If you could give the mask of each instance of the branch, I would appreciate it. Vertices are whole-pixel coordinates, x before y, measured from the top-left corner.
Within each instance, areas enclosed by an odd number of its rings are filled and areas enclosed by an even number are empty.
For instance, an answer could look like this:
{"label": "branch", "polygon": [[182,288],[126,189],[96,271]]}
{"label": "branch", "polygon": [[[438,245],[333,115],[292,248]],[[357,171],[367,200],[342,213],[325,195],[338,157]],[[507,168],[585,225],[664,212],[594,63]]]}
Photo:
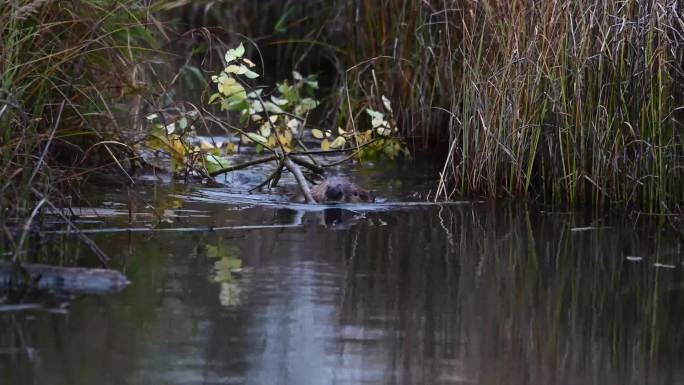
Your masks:
{"label": "branch", "polygon": [[317,203],[313,197],[306,180],[299,167],[295,164],[292,161],[289,156],[284,156],[283,163],[292,173],[297,181],[304,196],[308,204],[313,204]]}
{"label": "branch", "polygon": [[324,174],[325,170],[320,166],[316,164],[310,162],[304,159],[288,154],[288,158],[289,158],[295,163],[299,165],[307,168],[317,174]]}
{"label": "branch", "polygon": [[377,138],[370,141],[359,146],[346,148],[343,149],[327,150],[303,151],[291,152],[290,155],[322,155],[338,153],[343,153],[353,151],[357,151],[369,145],[378,141],[386,139],[387,138]]}
{"label": "branch", "polygon": [[238,170],[259,164],[279,159],[276,155],[272,155],[274,156],[270,156],[249,161],[239,164],[221,169],[210,173],[210,176],[214,177],[222,174]]}

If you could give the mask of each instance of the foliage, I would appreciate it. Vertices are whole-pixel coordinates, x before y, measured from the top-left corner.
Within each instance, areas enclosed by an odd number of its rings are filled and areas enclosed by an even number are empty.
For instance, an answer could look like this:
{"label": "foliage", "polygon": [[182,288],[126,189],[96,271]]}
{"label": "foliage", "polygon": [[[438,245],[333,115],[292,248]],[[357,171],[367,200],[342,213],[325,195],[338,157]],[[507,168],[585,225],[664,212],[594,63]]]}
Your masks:
{"label": "foliage", "polygon": [[[315,75],[302,76],[298,71],[292,71],[292,78],[278,82],[273,90],[268,91],[265,87],[251,85],[250,82],[262,76],[256,71],[256,64],[244,56],[246,52],[243,43],[225,52],[225,68],[217,75],[210,77],[217,90],[208,97],[208,105],[218,105],[221,111],[229,114],[236,114],[239,126],[213,120],[239,134],[241,145],[254,145],[257,153],[267,151],[288,154],[295,152],[311,152],[305,143],[317,142],[322,151],[360,149],[357,156],[366,157],[384,155],[392,159],[405,149],[396,136],[398,132],[389,99],[382,96],[381,112],[367,107],[366,111],[370,119],[369,129],[359,132],[353,129],[346,130],[339,127],[335,130],[316,128],[308,123],[311,112],[320,104],[315,95],[319,85]],[[235,142],[211,143],[197,140],[197,127],[191,123],[201,119],[196,111],[179,111],[177,118],[167,123],[161,114],[150,114],[147,118],[152,124],[148,145],[155,150],[163,150],[171,155],[175,173],[189,173],[202,177],[210,176],[234,164],[229,156],[239,150]]]}

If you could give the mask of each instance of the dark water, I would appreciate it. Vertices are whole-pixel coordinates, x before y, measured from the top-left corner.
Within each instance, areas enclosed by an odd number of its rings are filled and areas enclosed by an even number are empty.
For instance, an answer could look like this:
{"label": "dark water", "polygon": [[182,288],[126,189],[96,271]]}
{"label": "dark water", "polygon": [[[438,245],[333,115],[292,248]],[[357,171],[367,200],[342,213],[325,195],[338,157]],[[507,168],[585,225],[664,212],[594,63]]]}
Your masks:
{"label": "dark water", "polygon": [[[90,234],[134,284],[117,295],[80,297],[62,309],[53,304],[42,310],[0,313],[0,385],[9,384],[574,384],[684,384],[683,279],[681,244],[666,224],[632,216],[599,217],[539,210],[513,204],[489,205],[474,203],[445,206],[353,206],[324,211],[277,204],[263,205],[258,196],[235,203],[236,197],[221,190],[199,189],[168,191],[169,187],[135,190],[139,213],[133,220],[133,227],[188,228],[215,226],[215,231],[150,231]],[[83,221],[86,228],[128,227],[127,192],[115,192],[92,198],[110,216],[102,222]],[[405,199],[410,187],[388,182],[384,193]],[[233,230],[240,225],[283,226]],[[90,260],[86,251],[79,250],[85,262]]]}

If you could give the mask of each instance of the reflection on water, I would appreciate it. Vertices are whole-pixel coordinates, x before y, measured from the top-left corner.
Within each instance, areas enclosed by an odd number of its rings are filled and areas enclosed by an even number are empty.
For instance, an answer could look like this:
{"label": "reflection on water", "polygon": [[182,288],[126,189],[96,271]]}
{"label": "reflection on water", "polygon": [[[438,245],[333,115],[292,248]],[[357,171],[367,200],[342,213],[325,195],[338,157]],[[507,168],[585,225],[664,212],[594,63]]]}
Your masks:
{"label": "reflection on water", "polygon": [[182,209],[203,214],[172,226],[201,226],[221,224],[301,224],[295,227],[216,231],[91,234],[134,283],[119,295],[77,299],[66,314],[35,311],[0,313],[0,384],[511,384],[668,384],[684,382],[682,363],[684,352],[681,243],[656,225],[617,218],[590,219],[565,213],[541,213],[512,205],[493,209],[480,205],[408,207],[366,212],[331,211],[307,212],[278,207],[242,206],[204,200],[187,202]]}

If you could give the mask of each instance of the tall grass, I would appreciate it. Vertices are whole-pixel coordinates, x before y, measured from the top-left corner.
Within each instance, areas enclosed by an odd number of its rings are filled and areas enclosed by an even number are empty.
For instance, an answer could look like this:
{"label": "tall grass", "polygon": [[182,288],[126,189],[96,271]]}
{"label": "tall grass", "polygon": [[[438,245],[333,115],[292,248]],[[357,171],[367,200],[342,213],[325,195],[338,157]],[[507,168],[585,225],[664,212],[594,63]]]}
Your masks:
{"label": "tall grass", "polygon": [[449,150],[439,188],[442,198],[462,194],[495,197],[512,195],[540,197],[549,203],[630,205],[651,211],[681,210],[684,199],[684,110],[684,9],[676,0],[646,0],[604,1],[597,0],[509,1],[486,0],[473,2],[455,1],[394,1],[390,2],[354,1],[349,13],[363,17],[352,38],[352,62],[389,55],[393,60],[375,60],[373,76],[401,107],[404,134],[418,139],[415,144],[432,147],[436,141],[448,144]]}
{"label": "tall grass", "polygon": [[[151,58],[162,39],[147,6],[142,1],[126,0],[81,1],[11,0],[0,2],[0,208],[0,220],[10,249],[23,246],[27,230],[37,223],[40,211],[54,203],[59,206],[60,193],[66,191],[64,187],[80,180],[85,173],[97,167],[124,169],[132,148],[126,134],[136,120],[136,106],[140,106],[148,86],[142,82],[142,66]],[[8,223],[23,222],[21,236],[15,232],[20,226],[4,227]]]}

